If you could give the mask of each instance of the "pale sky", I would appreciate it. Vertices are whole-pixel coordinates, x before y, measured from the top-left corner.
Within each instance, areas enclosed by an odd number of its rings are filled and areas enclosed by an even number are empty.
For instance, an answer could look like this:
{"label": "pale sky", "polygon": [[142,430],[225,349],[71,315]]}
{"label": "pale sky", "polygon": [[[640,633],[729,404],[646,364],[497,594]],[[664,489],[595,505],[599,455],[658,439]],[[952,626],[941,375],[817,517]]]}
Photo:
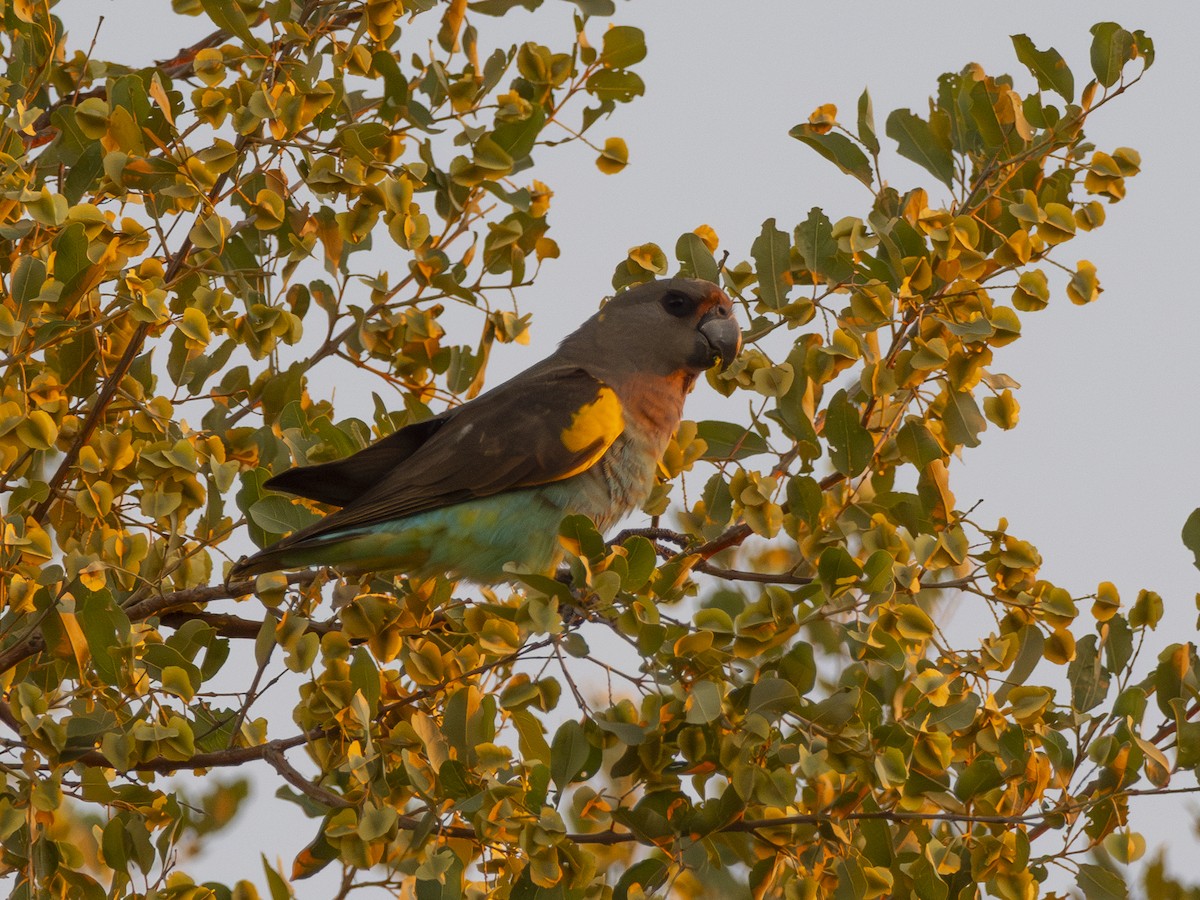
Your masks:
{"label": "pale sky", "polygon": [[[601,175],[582,146],[542,154],[532,174],[556,190],[550,220],[563,253],[521,297],[522,310],[535,313],[531,346],[501,348],[491,384],[540,358],[609,292],[612,269],[632,245],[654,240],[670,252],[679,233],[705,223],[716,229],[733,262],[748,257],[750,244],[768,216],[787,231],[818,205],[833,219],[866,213],[869,192],[786,134],[820,104],[831,102],[850,113],[861,90],[869,86],[879,127],[892,107],[923,109],[939,75],[975,60],[991,73],[1011,72],[1021,93],[1033,89],[1032,78],[1016,60],[1008,35],[1026,32],[1040,49],[1052,45],[1066,57],[1080,86],[1088,79],[1089,26],[1104,19],[1147,32],[1156,42],[1158,60],[1141,84],[1091,120],[1088,134],[1102,151],[1129,145],[1141,152],[1144,171],[1129,182],[1127,199],[1108,210],[1107,225],[1070,243],[1059,260],[1091,259],[1106,291],[1096,303],[1080,309],[1058,294],[1044,312],[1022,315],[1023,338],[997,352],[994,368],[1020,381],[1021,425],[1007,434],[991,427],[953,470],[952,486],[962,509],[983,498],[975,517],[987,523],[1005,515],[1013,533],[1037,545],[1045,561],[1043,575],[1079,597],[1112,580],[1128,604],[1144,586],[1162,594],[1168,611],[1142,669],[1166,643],[1195,639],[1198,574],[1178,536],[1187,514],[1200,503],[1200,477],[1195,461],[1200,439],[1200,382],[1195,361],[1200,305],[1191,281],[1196,254],[1193,228],[1200,202],[1194,167],[1200,141],[1194,92],[1200,81],[1200,3],[1138,4],[1108,0],[1010,1],[1002,5],[785,2],[781,0],[644,0],[619,4],[614,22],[644,28],[650,55],[637,68],[647,85],[646,95],[594,128],[597,139],[620,134],[629,144],[631,165],[618,176]],[[105,15],[95,56],[137,64],[171,53],[206,30],[181,31],[165,0],[63,0],[56,9],[72,31],[72,46],[87,46],[98,14]],[[302,837],[263,827],[261,808],[214,848],[207,862],[186,867],[194,874],[263,881],[257,853],[290,858],[314,832],[312,820],[298,823]],[[1195,801],[1169,798],[1139,803],[1132,823],[1152,846],[1174,836],[1170,865],[1177,873],[1200,877],[1191,831]],[[483,42],[499,27],[496,43],[536,32],[570,40],[572,4],[548,0],[538,12],[497,19],[474,17]],[[891,154],[884,175],[900,191],[920,183],[938,200],[932,177]],[[688,406],[692,419],[722,416],[721,400],[709,392]],[[328,884],[297,884],[300,898],[328,896]],[[970,597],[955,616],[988,615]]]}

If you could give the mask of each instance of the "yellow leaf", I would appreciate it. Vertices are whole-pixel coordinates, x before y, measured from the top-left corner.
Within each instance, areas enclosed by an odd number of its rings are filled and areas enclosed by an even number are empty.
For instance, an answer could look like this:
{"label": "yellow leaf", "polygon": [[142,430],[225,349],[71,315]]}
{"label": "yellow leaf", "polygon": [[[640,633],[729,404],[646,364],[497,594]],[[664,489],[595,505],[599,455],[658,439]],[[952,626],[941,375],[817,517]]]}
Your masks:
{"label": "yellow leaf", "polygon": [[1016,426],[1018,419],[1020,407],[1011,390],[1004,390],[997,396],[985,398],[983,406],[985,415],[989,420],[1004,430],[1009,430]]}
{"label": "yellow leaf", "polygon": [[202,311],[193,307],[188,307],[182,314],[178,327],[183,334],[193,341],[207,344],[211,337],[206,316]]}
{"label": "yellow leaf", "polygon": [[190,701],[194,695],[194,690],[187,673],[182,667],[174,666],[167,666],[162,669],[161,682],[164,690],[181,698]]}
{"label": "yellow leaf", "polygon": [[69,643],[71,652],[81,672],[85,669],[87,663],[90,658],[90,652],[84,635],[74,613],[61,611],[59,615],[65,637]]}
{"label": "yellow leaf", "polygon": [[897,621],[897,630],[901,636],[909,640],[921,640],[929,638],[934,634],[935,628],[933,621],[926,612],[914,604],[901,604],[896,607]]}
{"label": "yellow leaf", "polygon": [[43,410],[33,410],[28,415],[17,427],[17,437],[29,448],[42,451],[50,449],[54,444],[58,436],[58,428],[51,416]]}
{"label": "yellow leaf", "polygon": [[1094,602],[1091,610],[1092,614],[1098,621],[1105,622],[1112,618],[1120,607],[1121,603],[1118,590],[1113,583],[1105,581],[1100,583],[1097,589]]}
{"label": "yellow leaf", "polygon": [[694,229],[693,233],[700,237],[705,246],[710,252],[715,253],[719,245],[719,237],[713,228],[707,224],[703,224]]}
{"label": "yellow leaf", "polygon": [[152,76],[151,82],[148,88],[148,92],[158,105],[169,123],[173,126],[175,125],[169,99],[160,79],[159,73],[155,71]]}
{"label": "yellow leaf", "polygon": [[1075,638],[1071,632],[1064,628],[1056,628],[1054,632],[1047,638],[1044,644],[1044,655],[1046,659],[1053,663],[1061,665],[1069,662],[1075,658],[1076,652]]}
{"label": "yellow leaf", "polygon": [[105,588],[107,583],[106,572],[107,567],[99,561],[91,563],[78,573],[78,577],[81,583],[90,591],[97,592]]}
{"label": "yellow leaf", "polygon": [[253,224],[257,230],[269,230],[279,227],[284,221],[285,206],[284,199],[274,191],[264,188],[257,192],[252,209],[256,215]]}
{"label": "yellow leaf", "polygon": [[1071,278],[1066,288],[1068,296],[1075,305],[1084,305],[1096,299],[1102,291],[1098,278],[1095,265],[1085,259],[1077,262],[1077,271]]}
{"label": "yellow leaf", "polygon": [[667,270],[667,263],[666,256],[658,245],[650,242],[630,249],[627,255],[629,261],[644,270],[660,275],[664,274]]}
{"label": "yellow leaf", "polygon": [[612,137],[605,140],[604,147],[596,161],[597,167],[606,174],[615,174],[621,171],[628,163],[628,149],[625,141],[618,137]]}
{"label": "yellow leaf", "polygon": [[837,117],[837,109],[836,105],[830,103],[828,104],[823,104],[811,113],[808,119],[808,123],[817,133],[822,134],[829,132],[836,123]]}

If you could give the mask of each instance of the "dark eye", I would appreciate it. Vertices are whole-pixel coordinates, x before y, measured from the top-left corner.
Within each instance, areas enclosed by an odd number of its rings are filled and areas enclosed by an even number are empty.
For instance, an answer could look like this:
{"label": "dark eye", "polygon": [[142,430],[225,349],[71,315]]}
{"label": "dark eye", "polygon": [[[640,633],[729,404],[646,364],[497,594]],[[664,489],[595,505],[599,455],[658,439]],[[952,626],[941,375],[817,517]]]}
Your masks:
{"label": "dark eye", "polygon": [[694,304],[691,299],[680,293],[672,291],[667,293],[662,300],[662,304],[665,310],[673,316],[679,317],[683,317],[690,314],[694,308]]}

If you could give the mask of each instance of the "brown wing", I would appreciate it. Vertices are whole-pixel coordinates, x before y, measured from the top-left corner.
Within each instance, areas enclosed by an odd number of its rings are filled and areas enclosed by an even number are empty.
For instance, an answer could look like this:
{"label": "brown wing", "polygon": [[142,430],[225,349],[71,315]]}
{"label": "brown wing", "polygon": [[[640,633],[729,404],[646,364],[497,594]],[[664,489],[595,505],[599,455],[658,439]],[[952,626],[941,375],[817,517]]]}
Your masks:
{"label": "brown wing", "polygon": [[269,479],[264,486],[273,490],[282,491],[337,506],[346,506],[380,483],[417,451],[448,420],[448,413],[422,422],[411,424],[348,457],[327,463],[290,469]]}
{"label": "brown wing", "polygon": [[[409,427],[340,462],[290,471],[272,479],[268,485],[316,499],[353,496],[343,509],[285,539],[288,544],[350,528],[363,527],[511,489],[555,482],[584,470],[596,463],[625,427],[621,407],[614,391],[581,368],[531,371],[438,418]],[[332,488],[315,484],[322,478],[342,477],[349,471],[348,486]],[[364,464],[363,471],[355,471],[360,458]]]}

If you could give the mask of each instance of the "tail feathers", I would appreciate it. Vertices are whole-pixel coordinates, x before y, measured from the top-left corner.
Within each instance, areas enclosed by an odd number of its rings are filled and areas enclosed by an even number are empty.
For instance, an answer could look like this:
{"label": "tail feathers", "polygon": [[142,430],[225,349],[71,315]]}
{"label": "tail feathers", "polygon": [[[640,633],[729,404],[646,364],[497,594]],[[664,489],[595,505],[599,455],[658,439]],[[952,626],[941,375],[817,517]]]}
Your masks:
{"label": "tail feathers", "polygon": [[290,567],[279,558],[283,555],[266,550],[240,559],[230,568],[226,581],[232,583],[237,581],[246,580],[267,572],[276,571]]}
{"label": "tail feathers", "polygon": [[[230,569],[227,582],[252,578],[260,574],[288,569],[297,569],[326,564],[325,560],[311,558],[312,542],[303,539],[296,540],[298,533],[247,557],[242,557]],[[327,541],[316,541],[318,547]]]}
{"label": "tail feathers", "polygon": [[308,537],[302,532],[298,532],[265,549],[237,561],[230,569],[226,583],[250,578],[269,572],[331,566],[346,574],[351,574],[378,569],[404,569],[411,560],[404,554],[413,548],[398,543],[394,535],[349,531]]}

